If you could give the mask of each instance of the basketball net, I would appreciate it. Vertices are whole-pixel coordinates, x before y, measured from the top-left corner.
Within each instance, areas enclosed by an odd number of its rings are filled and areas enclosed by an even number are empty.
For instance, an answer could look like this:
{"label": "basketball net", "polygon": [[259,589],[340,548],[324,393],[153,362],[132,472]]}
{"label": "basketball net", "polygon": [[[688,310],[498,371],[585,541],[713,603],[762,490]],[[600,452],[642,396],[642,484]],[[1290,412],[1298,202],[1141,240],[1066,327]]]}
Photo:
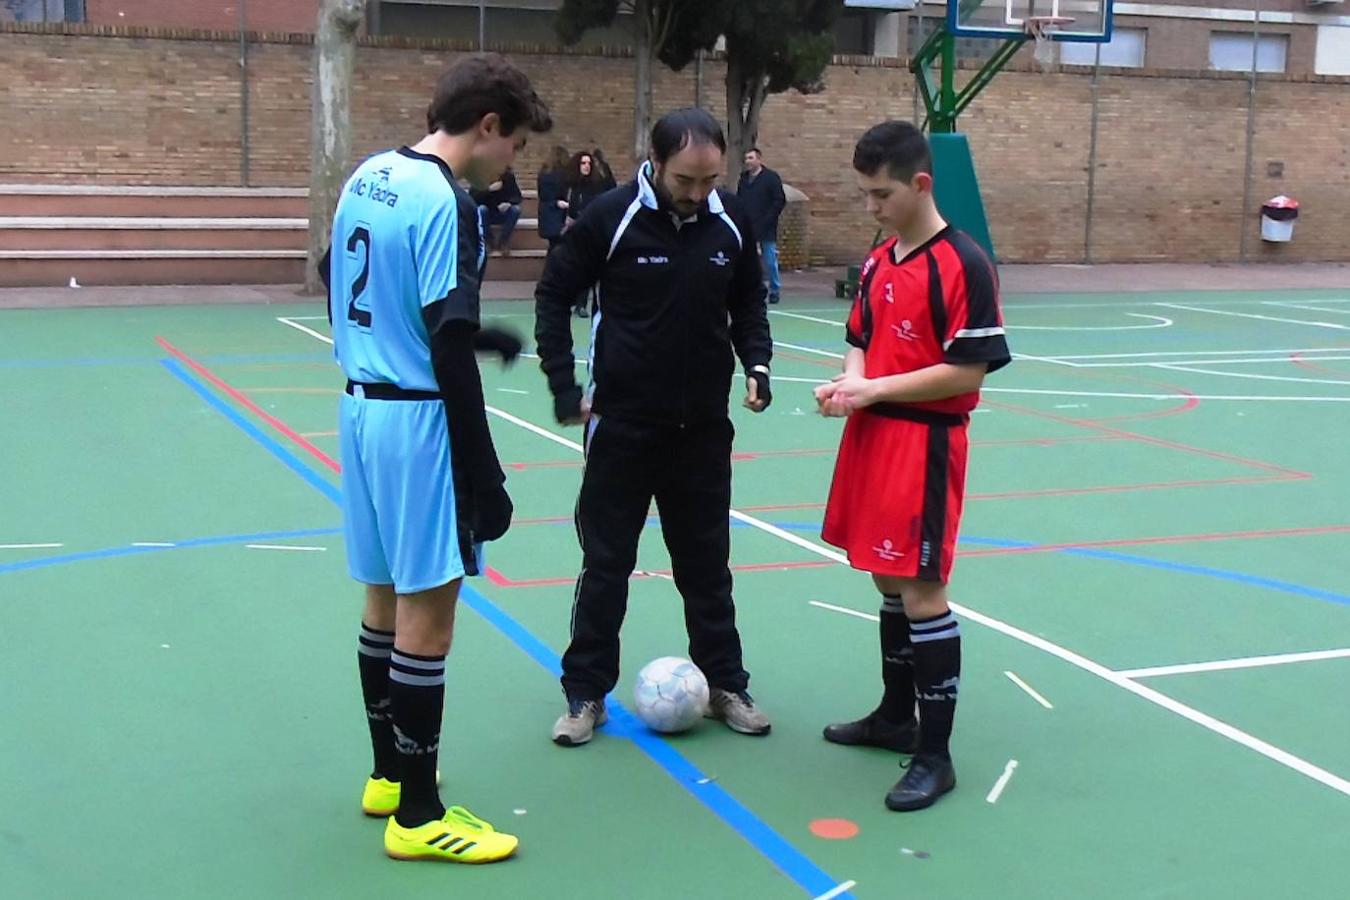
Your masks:
{"label": "basketball net", "polygon": [[1071,17],[1055,16],[1027,17],[1024,21],[1025,32],[1035,41],[1034,55],[1038,65],[1043,69],[1048,69],[1054,65],[1056,58],[1053,35],[1065,25],[1070,24],[1075,20]]}

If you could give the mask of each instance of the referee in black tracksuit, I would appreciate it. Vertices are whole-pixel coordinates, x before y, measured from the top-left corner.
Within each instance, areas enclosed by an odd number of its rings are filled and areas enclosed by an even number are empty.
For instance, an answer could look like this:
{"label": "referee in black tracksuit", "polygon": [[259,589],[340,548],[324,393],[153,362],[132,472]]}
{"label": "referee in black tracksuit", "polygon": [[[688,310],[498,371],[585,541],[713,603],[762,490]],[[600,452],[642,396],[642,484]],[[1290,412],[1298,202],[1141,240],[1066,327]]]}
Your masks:
{"label": "referee in black tracksuit", "polygon": [[[569,708],[554,726],[553,741],[568,747],[586,743],[606,717],[604,699],[619,675],[619,636],[640,535],[655,497],[678,591],[683,595],[691,658],[706,674],[711,688],[711,714],[742,734],[766,734],[771,724],[749,696],[728,568],[732,425],[727,412],[736,355],[746,374],[746,406],[759,413],[770,402],[769,367],[772,350],[760,265],[749,221],[715,183],[725,164],[725,140],[718,122],[700,108],[669,113],[653,127],[651,157],[632,182],[596,198],[549,257],[536,292],[536,339],[559,423],[586,424],[587,461],[576,512],[584,563],[576,588],[569,648],[563,658],[562,682]],[[600,298],[592,320],[590,387],[585,393],[575,380],[570,315],[573,298],[597,284]]]}

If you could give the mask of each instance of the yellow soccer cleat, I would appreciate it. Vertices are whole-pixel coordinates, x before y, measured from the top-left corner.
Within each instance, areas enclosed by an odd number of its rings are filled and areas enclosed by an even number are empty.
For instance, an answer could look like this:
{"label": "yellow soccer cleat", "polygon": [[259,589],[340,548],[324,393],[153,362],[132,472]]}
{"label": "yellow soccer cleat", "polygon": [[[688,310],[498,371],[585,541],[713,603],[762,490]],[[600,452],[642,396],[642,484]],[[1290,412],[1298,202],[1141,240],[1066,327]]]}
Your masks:
{"label": "yellow soccer cleat", "polygon": [[[394,815],[399,808],[401,793],[401,784],[382,778],[368,778],[362,796],[362,811],[367,816],[384,818]],[[436,770],[436,783],[439,787],[441,781],[441,772]]]}
{"label": "yellow soccer cleat", "polygon": [[396,813],[400,804],[401,788],[400,783],[390,781],[384,778],[368,778],[362,796],[362,810],[365,815],[375,817],[389,817]]}
{"label": "yellow soccer cleat", "polygon": [[498,832],[489,824],[474,816],[463,807],[450,807],[442,819],[411,828],[402,827],[393,816],[388,821],[384,837],[385,850],[389,857],[400,860],[421,860],[476,864],[495,862],[509,858],[515,851],[519,842],[515,836]]}

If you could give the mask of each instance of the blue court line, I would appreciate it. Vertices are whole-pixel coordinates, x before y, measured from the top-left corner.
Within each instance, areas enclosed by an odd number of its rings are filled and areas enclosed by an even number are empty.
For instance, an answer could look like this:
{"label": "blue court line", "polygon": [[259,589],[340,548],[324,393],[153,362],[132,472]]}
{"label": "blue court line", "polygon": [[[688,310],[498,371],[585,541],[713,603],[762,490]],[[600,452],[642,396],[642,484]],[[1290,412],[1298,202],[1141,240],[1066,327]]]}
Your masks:
{"label": "blue court line", "polygon": [[[144,356],[125,355],[123,356],[93,357],[66,359],[12,359],[0,360],[0,369],[44,369],[48,368],[152,365],[160,360],[154,355]],[[233,364],[332,361],[332,352],[317,351],[312,353],[262,354],[222,354],[199,357],[202,361],[228,365]]]}
{"label": "blue court line", "polygon": [[[669,744],[637,725],[630,714],[617,702],[612,707],[617,732],[626,736],[692,795],[736,831],[781,871],[814,897],[833,889],[841,883],[830,876],[713,781],[697,784],[707,777]],[[340,493],[337,487],[311,470],[284,446],[249,422],[172,360],[161,360],[166,368],[195,391],[199,396],[336,504],[340,504]],[[551,649],[478,591],[466,584],[461,592],[470,607],[497,628],[528,655],[555,676],[561,674],[560,660]],[[839,897],[852,898],[852,893],[841,893]]]}
{"label": "blue court line", "polygon": [[47,556],[0,565],[0,574],[99,559],[103,559],[190,548],[263,541],[304,538],[340,533],[341,528],[328,528],[262,532],[197,538],[172,542],[172,546],[136,546],[126,545],[89,551]]}
{"label": "blue court line", "polygon": [[289,468],[334,502],[340,504],[340,491],[338,487],[309,467],[213,393],[208,386],[196,380],[174,359],[160,359],[161,364],[208,403],[267,450]]}
{"label": "blue court line", "polygon": [[[1165,560],[1093,548],[1057,548],[1051,552],[1128,564],[1163,570],[1203,576],[1312,598],[1342,605],[1350,605],[1350,595],[1246,573],[1200,565]],[[1042,546],[1033,542],[963,536],[960,541],[988,546],[1014,548],[1028,548]]]}

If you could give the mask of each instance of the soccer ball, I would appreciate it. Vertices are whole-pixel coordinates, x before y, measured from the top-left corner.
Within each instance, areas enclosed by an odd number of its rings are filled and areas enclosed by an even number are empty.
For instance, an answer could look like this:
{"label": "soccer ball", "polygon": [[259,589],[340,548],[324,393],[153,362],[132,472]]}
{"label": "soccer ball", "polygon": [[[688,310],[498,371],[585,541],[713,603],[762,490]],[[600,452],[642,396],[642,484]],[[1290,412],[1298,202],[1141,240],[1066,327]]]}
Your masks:
{"label": "soccer ball", "polygon": [[635,710],[638,718],[652,730],[661,733],[678,733],[689,729],[707,712],[709,700],[709,688],[704,674],[691,661],[676,657],[663,657],[649,663],[639,672],[635,692]]}

